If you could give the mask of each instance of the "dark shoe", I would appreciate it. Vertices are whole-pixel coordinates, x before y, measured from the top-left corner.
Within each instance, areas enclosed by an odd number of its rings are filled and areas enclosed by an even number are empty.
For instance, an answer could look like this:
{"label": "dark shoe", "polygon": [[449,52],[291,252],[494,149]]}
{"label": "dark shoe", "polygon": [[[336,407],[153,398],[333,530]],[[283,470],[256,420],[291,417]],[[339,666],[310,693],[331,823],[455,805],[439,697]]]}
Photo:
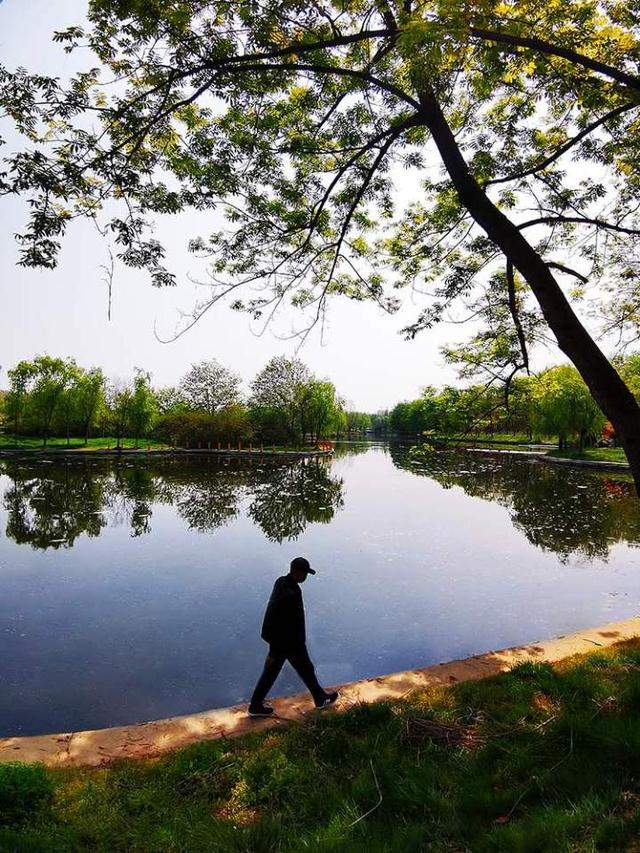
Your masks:
{"label": "dark shoe", "polygon": [[248,713],[250,717],[269,717],[274,715],[274,710],[272,707],[262,704],[257,706],[250,705],[248,709]]}
{"label": "dark shoe", "polygon": [[339,697],[339,693],[336,691],[326,694],[325,698],[319,703],[316,703],[316,709],[321,710],[326,708],[332,705],[336,702]]}

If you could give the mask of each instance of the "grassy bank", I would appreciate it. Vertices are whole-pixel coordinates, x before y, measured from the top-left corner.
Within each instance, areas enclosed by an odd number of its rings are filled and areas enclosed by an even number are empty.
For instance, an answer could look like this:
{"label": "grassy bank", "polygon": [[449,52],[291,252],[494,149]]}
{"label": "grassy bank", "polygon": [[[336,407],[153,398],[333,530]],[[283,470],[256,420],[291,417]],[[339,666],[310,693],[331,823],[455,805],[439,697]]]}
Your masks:
{"label": "grassy bank", "polygon": [[640,641],[632,641],[561,665],[523,664],[504,676],[416,695],[399,702],[366,706],[232,741],[204,742],[154,762],[124,762],[109,769],[52,771],[26,765],[0,766],[0,850],[23,851],[251,851],[324,851],[406,853],[410,851],[553,851],[636,850],[640,826]]}
{"label": "grassy bank", "polygon": [[[112,437],[89,438],[87,444],[80,438],[71,438],[68,445],[66,437],[53,437],[49,439],[45,448],[43,448],[42,439],[36,436],[16,436],[0,433],[0,449],[31,449],[35,450],[52,449],[80,449],[85,450],[114,449],[116,445],[116,439]],[[154,439],[143,438],[138,440],[138,447],[143,448],[150,447],[159,448],[167,445]],[[132,438],[122,438],[120,443],[123,448],[135,448],[137,442]]]}
{"label": "grassy bank", "polygon": [[[627,462],[623,449],[619,447],[586,448],[582,451],[576,448],[560,449],[556,447],[546,451],[548,455],[559,458],[614,462]],[[436,439],[457,445],[478,445],[497,446],[507,448],[532,443],[526,436],[507,434],[494,434],[493,438],[485,434],[474,434],[464,438],[454,439]],[[552,439],[544,438],[539,442],[553,444]]]}
{"label": "grassy bank", "polygon": [[[527,434],[522,433],[474,433],[455,437],[434,435],[425,436],[425,440],[456,444],[472,444],[476,443],[487,444],[515,445],[533,443]],[[540,439],[540,441],[547,441],[547,439]]]}
{"label": "grassy bank", "polygon": [[589,448],[581,452],[576,449],[551,450],[548,455],[560,458],[612,462],[622,462],[626,463],[627,459],[622,448],[615,447],[613,448]]}
{"label": "grassy bank", "polygon": [[[48,440],[46,447],[43,447],[42,439],[37,437],[16,437],[0,433],[0,450],[32,450],[36,451],[59,450],[80,450],[84,451],[116,449],[116,439],[107,437],[101,438],[90,438],[86,445],[83,439],[72,438],[68,445],[66,438],[55,437]],[[303,446],[299,447],[279,445],[264,445],[264,451],[289,452],[310,452],[315,450],[315,446]],[[172,449],[170,445],[154,439],[143,438],[138,440],[138,449]],[[119,445],[124,449],[136,449],[136,441],[132,438],[122,438]],[[243,441],[242,450],[248,450],[250,445]],[[259,452],[260,444],[253,444],[253,450]],[[237,443],[231,443],[231,450],[237,450]],[[190,449],[195,449],[198,444],[192,444]],[[212,443],[212,448],[216,448],[218,443]],[[226,449],[227,445],[223,442],[222,449]],[[206,450],[206,443],[201,446]]]}

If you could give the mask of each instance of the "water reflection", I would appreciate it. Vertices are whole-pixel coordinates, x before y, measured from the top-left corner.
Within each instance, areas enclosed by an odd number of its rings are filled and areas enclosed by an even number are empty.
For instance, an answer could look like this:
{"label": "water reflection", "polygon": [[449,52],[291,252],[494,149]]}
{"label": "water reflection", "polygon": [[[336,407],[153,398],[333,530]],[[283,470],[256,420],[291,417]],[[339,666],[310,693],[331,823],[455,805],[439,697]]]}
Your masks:
{"label": "water reflection", "polygon": [[248,509],[248,515],[264,532],[269,539],[279,543],[286,539],[296,538],[303,532],[309,522],[329,523],[337,510],[343,507],[343,480],[330,476],[327,466],[314,460],[311,464],[281,467],[271,471],[268,477],[254,486],[253,497]]}
{"label": "water reflection", "polygon": [[[344,504],[344,480],[332,473],[331,462],[314,458],[287,463],[260,457],[250,461],[201,456],[182,459],[156,458],[124,461],[78,459],[54,464],[21,460],[3,461],[0,472],[10,479],[2,500],[7,514],[6,534],[9,539],[42,550],[72,547],[80,535],[99,536],[106,526],[127,525],[133,538],[151,533],[154,506],[171,505],[190,530],[212,532],[245,513],[271,542],[281,543],[299,537],[310,523],[329,523]],[[536,547],[557,554],[562,561],[575,554],[588,558],[607,558],[614,542],[640,543],[640,507],[631,480],[620,476],[552,466],[504,457],[498,458],[469,453],[429,450],[414,452],[405,445],[390,445],[388,451],[395,467],[435,480],[445,488],[460,487],[470,496],[496,502],[507,508],[513,525]],[[371,445],[354,443],[336,449],[342,465],[362,452],[371,451]]]}
{"label": "water reflection", "polygon": [[469,453],[429,450],[413,452],[402,446],[391,446],[390,451],[394,464],[415,474],[435,479],[445,488],[460,487],[470,496],[497,502],[508,509],[513,525],[524,533],[529,542],[540,549],[553,552],[564,562],[573,554],[591,559],[608,557],[613,544],[622,541],[636,546],[640,541],[640,505],[631,480],[617,475],[558,466],[504,457],[499,458]]}
{"label": "water reflection", "polygon": [[8,477],[10,482],[4,493],[3,504],[7,514],[6,536],[19,544],[30,544],[34,549],[45,550],[72,546],[80,535],[98,536],[106,525],[128,525],[133,538],[151,533],[154,504],[171,505],[190,529],[208,533],[221,527],[240,514],[241,506],[247,504],[247,513],[269,540],[279,543],[297,538],[311,522],[329,523],[343,504],[343,480],[331,474],[330,465],[320,459],[304,459],[293,462],[226,460],[209,457],[182,459],[155,459],[115,462],[104,460],[75,460],[52,464],[6,461],[0,465],[0,473]]}
{"label": "water reflection", "polygon": [[[457,658],[632,616],[640,599],[640,551],[623,543],[640,543],[639,504],[626,478],[469,454],[441,452],[417,458],[405,447],[361,444],[339,447],[334,461],[225,460],[208,456],[124,458],[118,462],[92,457],[52,465],[30,459],[0,462],[0,735],[82,730],[172,716],[246,700],[265,652],[258,632],[273,580],[296,553],[309,554],[320,571],[307,590],[309,642],[323,682],[334,684]],[[286,675],[277,687],[284,693],[300,690],[297,679]]]}
{"label": "water reflection", "polygon": [[6,536],[19,544],[27,543],[37,549],[58,548],[72,545],[81,533],[94,537],[99,535],[106,522],[102,512],[108,500],[107,478],[84,466],[59,466],[35,467],[18,464],[7,464],[0,467],[0,471],[10,476],[11,482],[3,497],[3,503],[7,513]]}

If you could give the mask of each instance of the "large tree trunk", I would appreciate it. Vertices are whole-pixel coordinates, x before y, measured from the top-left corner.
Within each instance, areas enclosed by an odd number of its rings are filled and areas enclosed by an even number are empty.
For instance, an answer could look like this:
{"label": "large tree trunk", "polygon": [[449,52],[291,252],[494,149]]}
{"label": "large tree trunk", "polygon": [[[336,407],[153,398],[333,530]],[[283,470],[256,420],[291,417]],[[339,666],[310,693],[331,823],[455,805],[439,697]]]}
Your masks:
{"label": "large tree trunk", "polygon": [[633,475],[637,491],[640,496],[640,408],[627,386],[579,320],[544,260],[527,241],[518,228],[492,202],[471,174],[435,97],[432,92],[422,92],[420,98],[423,108],[422,117],[432,136],[461,201],[474,219],[519,271],[528,283],[540,306],[544,317],[557,340],[559,347],[575,365],[599,406],[612,423],[624,449]]}

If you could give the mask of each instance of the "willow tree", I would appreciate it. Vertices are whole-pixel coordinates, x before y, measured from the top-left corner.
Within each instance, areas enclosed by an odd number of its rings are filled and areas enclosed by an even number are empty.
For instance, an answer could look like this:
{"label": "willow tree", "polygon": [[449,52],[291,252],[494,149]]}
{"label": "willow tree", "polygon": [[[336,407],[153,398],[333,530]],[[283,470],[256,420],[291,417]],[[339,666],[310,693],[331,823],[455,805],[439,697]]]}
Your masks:
{"label": "willow tree", "polygon": [[[320,318],[331,295],[374,300],[392,311],[402,285],[428,292],[424,309],[407,331],[411,335],[437,322],[456,300],[464,299],[502,268],[511,287],[525,287],[562,351],[570,358],[618,432],[640,488],[640,410],[629,390],[577,315],[578,299],[600,298],[611,323],[623,331],[637,319],[638,291],[631,258],[640,232],[636,211],[640,204],[638,105],[640,101],[638,0],[488,0],[425,2],[414,0],[218,0],[90,0],[87,31],[74,27],[54,36],[69,50],[88,45],[97,57],[96,65],[67,84],[23,70],[1,72],[1,105],[29,141],[8,157],[0,191],[27,195],[31,216],[20,237],[23,265],[53,266],[66,225],[77,216],[97,218],[114,236],[123,263],[148,269],[156,286],[175,282],[149,224],[155,215],[218,209],[228,223],[192,240],[192,249],[210,258],[213,295],[200,312],[224,296],[265,321],[287,299],[307,311],[301,334]],[[518,324],[517,301],[512,300],[514,326]]]}

